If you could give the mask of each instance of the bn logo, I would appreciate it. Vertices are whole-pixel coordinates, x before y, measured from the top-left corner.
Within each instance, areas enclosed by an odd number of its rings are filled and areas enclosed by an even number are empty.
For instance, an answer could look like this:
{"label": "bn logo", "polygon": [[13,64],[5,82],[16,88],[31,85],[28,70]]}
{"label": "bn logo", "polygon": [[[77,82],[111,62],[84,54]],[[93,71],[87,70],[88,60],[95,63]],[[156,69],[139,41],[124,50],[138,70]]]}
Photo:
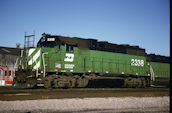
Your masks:
{"label": "bn logo", "polygon": [[66,53],[66,58],[63,60],[66,62],[73,62],[74,60],[74,54],[68,53]]}

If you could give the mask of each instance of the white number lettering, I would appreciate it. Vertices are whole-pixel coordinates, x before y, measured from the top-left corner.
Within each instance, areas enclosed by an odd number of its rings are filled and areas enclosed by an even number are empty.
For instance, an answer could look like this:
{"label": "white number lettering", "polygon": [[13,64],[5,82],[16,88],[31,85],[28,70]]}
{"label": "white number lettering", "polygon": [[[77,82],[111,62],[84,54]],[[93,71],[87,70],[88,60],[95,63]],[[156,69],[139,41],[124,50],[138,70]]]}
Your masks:
{"label": "white number lettering", "polygon": [[141,60],[141,65],[143,68],[144,64],[144,60]]}
{"label": "white number lettering", "polygon": [[131,66],[139,66],[143,67],[144,65],[144,60],[136,59],[131,59]]}
{"label": "white number lettering", "polygon": [[141,64],[141,62],[138,58],[137,63],[138,61],[138,66],[142,65]]}
{"label": "white number lettering", "polygon": [[47,41],[55,41],[55,38],[47,38]]}
{"label": "white number lettering", "polygon": [[135,66],[138,66],[137,59],[133,60],[135,61]]}
{"label": "white number lettering", "polygon": [[131,59],[131,66],[134,66],[134,59]]}

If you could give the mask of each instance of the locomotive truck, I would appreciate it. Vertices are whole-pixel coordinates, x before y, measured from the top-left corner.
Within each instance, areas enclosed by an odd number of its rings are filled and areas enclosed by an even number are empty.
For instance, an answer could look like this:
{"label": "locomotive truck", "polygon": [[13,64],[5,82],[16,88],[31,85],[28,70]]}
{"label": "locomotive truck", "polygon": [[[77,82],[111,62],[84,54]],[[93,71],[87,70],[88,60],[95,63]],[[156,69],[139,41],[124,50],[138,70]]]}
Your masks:
{"label": "locomotive truck", "polygon": [[86,39],[75,37],[68,37],[56,35],[52,35],[43,33],[41,38],[38,42],[36,48],[28,48],[23,50],[20,60],[22,62],[19,67],[19,69],[13,81],[13,86],[16,87],[33,88],[38,86],[42,86],[46,88],[60,88],[83,87],[131,87],[129,88],[138,87],[149,87],[152,85],[169,85],[169,78],[170,74],[169,70],[170,64],[170,59],[169,57],[152,54],[147,54],[144,49],[138,46],[122,45],[114,44],[104,41],[99,41],[95,39]]}

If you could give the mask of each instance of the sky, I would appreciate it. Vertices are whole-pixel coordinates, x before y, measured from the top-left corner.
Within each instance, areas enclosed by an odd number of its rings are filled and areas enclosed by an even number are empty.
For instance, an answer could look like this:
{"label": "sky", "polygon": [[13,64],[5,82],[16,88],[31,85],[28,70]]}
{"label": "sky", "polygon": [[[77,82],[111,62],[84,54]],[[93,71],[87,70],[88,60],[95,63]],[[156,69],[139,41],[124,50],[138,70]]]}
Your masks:
{"label": "sky", "polygon": [[44,32],[48,34],[57,35],[67,36],[71,37],[90,38],[96,39],[99,41],[107,41],[111,43],[120,44],[139,45],[139,47],[144,48],[148,54],[153,53],[153,54],[169,56],[170,54],[170,13],[169,0],[0,0],[0,46],[9,47],[16,47],[16,43],[20,43],[22,48],[24,45],[24,39],[25,31],[29,35],[33,35],[33,30],[35,30],[36,40],[34,41],[38,42]]}

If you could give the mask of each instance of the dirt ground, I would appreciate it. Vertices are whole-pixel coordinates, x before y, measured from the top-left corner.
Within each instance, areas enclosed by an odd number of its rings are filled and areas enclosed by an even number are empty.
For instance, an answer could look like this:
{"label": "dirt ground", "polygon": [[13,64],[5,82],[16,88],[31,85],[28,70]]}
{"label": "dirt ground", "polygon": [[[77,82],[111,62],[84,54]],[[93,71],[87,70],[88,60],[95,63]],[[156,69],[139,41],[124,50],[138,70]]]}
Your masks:
{"label": "dirt ground", "polygon": [[101,88],[94,89],[92,88],[85,88],[67,89],[27,89],[16,89],[9,87],[1,87],[0,90],[0,100],[5,101],[23,100],[27,100],[44,99],[55,99],[74,98],[84,98],[103,97],[156,97],[169,96],[170,94],[169,88],[141,88],[137,89],[133,88],[105,88],[107,89]]}

